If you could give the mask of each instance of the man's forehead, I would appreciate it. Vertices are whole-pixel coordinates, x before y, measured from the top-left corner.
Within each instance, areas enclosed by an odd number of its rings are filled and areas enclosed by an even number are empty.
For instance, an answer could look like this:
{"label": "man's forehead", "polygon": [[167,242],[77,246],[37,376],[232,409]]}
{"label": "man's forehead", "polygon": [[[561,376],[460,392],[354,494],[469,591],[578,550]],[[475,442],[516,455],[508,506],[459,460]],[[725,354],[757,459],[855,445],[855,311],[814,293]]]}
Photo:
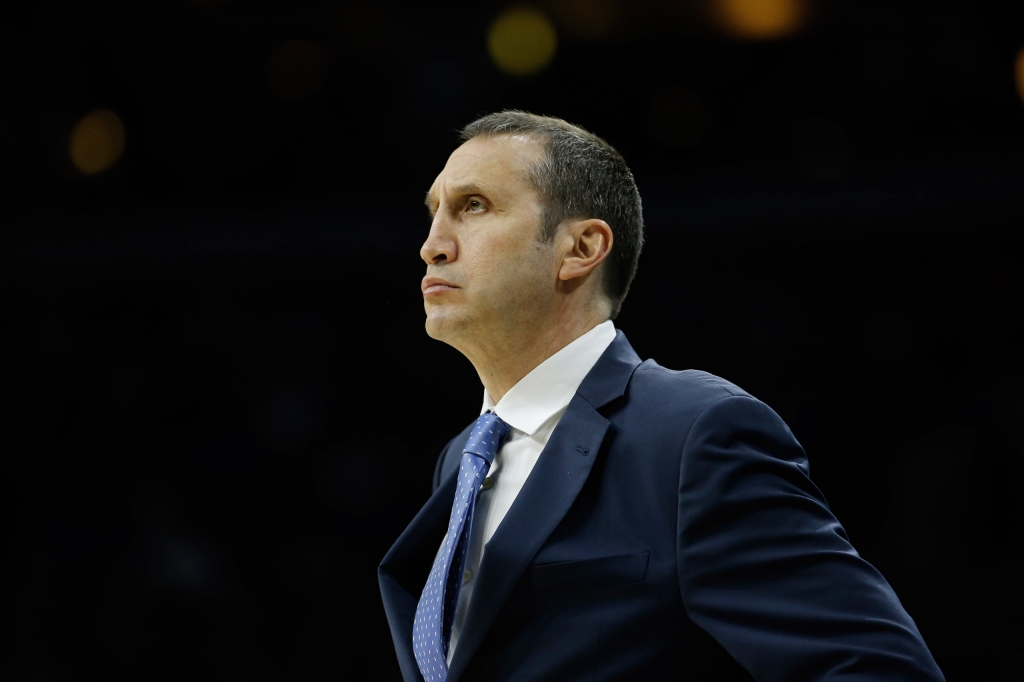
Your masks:
{"label": "man's forehead", "polygon": [[468,189],[480,190],[487,186],[524,180],[527,171],[543,152],[543,147],[537,140],[523,136],[502,135],[474,138],[461,145],[451,154],[445,167],[438,176],[428,194],[428,198],[436,194],[443,183],[443,191],[458,191]]}
{"label": "man's forehead", "polygon": [[525,135],[500,134],[477,136],[465,142],[453,151],[449,158],[449,164],[453,161],[496,163],[502,163],[528,161],[534,161],[543,150],[543,145],[536,137]]}

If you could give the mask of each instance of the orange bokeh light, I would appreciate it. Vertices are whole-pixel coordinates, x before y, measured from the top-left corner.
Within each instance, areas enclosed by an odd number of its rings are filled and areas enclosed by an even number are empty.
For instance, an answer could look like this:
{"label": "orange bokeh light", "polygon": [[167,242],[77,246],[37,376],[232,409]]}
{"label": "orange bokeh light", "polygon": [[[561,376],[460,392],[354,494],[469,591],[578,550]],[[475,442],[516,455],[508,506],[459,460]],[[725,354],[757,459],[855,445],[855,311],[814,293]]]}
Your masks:
{"label": "orange bokeh light", "polygon": [[551,10],[566,33],[574,37],[586,40],[597,40],[608,37],[619,28],[624,10],[620,0],[553,0],[550,4]]}
{"label": "orange bokeh light", "polygon": [[807,6],[805,0],[714,0],[712,7],[714,18],[723,31],[732,37],[751,40],[770,40],[788,37],[799,31],[805,24],[807,17]]}

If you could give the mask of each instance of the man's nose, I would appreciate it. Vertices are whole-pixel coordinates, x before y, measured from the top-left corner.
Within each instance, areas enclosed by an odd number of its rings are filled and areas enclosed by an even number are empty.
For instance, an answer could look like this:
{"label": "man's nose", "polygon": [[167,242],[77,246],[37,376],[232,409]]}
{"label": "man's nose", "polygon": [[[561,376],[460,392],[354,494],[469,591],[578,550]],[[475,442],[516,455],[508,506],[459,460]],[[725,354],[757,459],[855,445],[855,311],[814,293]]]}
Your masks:
{"label": "man's nose", "polygon": [[446,262],[453,262],[457,257],[457,243],[452,232],[439,211],[432,222],[430,231],[420,250],[420,256],[428,266]]}

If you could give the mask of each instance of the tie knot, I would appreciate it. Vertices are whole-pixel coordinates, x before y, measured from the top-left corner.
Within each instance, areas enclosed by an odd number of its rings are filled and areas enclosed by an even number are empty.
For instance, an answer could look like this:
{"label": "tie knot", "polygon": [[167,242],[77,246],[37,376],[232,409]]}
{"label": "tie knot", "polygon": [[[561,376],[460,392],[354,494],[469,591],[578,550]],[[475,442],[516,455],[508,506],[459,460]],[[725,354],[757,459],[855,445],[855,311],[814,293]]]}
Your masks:
{"label": "tie knot", "polygon": [[497,414],[489,412],[480,416],[476,422],[464,448],[464,452],[469,452],[481,457],[491,464],[502,441],[511,429],[510,425],[500,419]]}

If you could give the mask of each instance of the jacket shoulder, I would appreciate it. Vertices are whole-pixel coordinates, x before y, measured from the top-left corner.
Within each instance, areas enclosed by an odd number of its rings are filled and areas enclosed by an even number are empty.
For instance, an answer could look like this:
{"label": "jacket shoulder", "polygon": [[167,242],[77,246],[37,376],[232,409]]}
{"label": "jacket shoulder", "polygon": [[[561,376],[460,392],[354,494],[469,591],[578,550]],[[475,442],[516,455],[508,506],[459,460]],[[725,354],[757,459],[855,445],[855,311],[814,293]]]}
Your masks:
{"label": "jacket shoulder", "polygon": [[645,452],[660,452],[674,461],[681,454],[694,426],[700,424],[705,426],[728,427],[729,414],[718,409],[732,403],[762,406],[761,402],[735,384],[707,372],[692,369],[674,370],[663,367],[652,360],[646,360],[634,371],[622,402],[607,415],[620,432],[648,439],[654,438],[662,446]]}
{"label": "jacket shoulder", "polygon": [[661,396],[674,395],[685,395],[689,404],[693,405],[700,404],[706,406],[720,399],[730,397],[745,397],[755,399],[751,394],[735,384],[708,372],[693,369],[681,370],[674,370],[663,367],[653,360],[646,360],[635,370],[631,384],[631,392]]}

